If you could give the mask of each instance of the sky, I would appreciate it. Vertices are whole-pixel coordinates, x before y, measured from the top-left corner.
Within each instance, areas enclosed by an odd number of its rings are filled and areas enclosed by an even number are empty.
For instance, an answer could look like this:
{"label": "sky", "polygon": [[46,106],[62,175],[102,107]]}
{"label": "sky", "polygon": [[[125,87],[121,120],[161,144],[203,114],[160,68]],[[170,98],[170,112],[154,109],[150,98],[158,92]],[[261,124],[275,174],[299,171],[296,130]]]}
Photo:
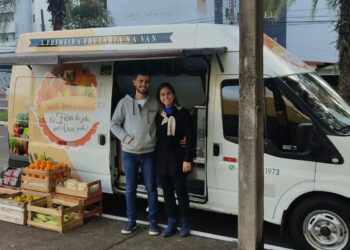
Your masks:
{"label": "sky", "polygon": [[334,62],[338,62],[338,53],[336,49],[337,32],[333,30],[335,25],[332,21],[336,20],[336,14],[334,11],[330,11],[326,3],[328,0],[319,0],[318,6],[315,19],[311,19],[311,11],[312,5],[311,0],[296,0],[294,4],[288,9],[287,20],[287,49],[303,60],[311,61]]}
{"label": "sky", "polygon": [[[318,7],[315,19],[311,19],[312,0],[296,0],[294,4],[288,9],[287,18],[287,48],[300,59],[309,61],[338,62],[338,54],[336,48],[337,32],[333,31],[334,27],[334,23],[328,21],[336,20],[336,14],[330,11],[326,4],[327,0],[319,0]],[[171,0],[107,0],[110,10],[113,10],[112,15],[117,26],[144,25],[158,24],[179,23],[214,22],[214,0],[179,0],[175,1]],[[206,2],[206,8],[201,12],[197,11],[199,2]],[[224,6],[228,0],[223,0]]]}

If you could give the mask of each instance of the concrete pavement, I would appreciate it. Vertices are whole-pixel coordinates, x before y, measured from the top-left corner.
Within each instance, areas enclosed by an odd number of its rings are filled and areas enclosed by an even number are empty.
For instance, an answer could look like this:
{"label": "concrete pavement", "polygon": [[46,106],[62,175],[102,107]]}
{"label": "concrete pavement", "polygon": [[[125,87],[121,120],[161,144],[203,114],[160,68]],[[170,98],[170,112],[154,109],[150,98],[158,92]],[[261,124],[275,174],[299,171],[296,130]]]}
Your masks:
{"label": "concrete pavement", "polygon": [[72,231],[63,234],[32,227],[18,225],[0,221],[0,250],[6,250],[10,249],[17,250],[90,250],[143,249],[199,249],[203,250],[208,249],[218,249],[223,250],[228,249],[233,250],[237,249],[237,243],[213,239],[192,235],[188,237],[181,237],[177,234],[171,237],[167,238],[160,236],[152,236],[148,235],[148,229],[146,225],[140,225],[138,229],[131,235],[122,235],[120,232],[124,222],[100,217],[93,217],[85,221],[84,225]]}

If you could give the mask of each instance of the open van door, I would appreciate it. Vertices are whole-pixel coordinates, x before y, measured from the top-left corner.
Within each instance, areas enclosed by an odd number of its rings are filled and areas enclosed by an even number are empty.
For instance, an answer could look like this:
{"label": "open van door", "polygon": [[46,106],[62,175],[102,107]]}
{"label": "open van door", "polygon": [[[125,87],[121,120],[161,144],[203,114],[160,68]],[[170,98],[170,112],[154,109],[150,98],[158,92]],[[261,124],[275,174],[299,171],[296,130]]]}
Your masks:
{"label": "open van door", "polygon": [[[233,75],[217,75],[215,84],[211,84],[210,88],[211,96],[209,106],[209,114],[208,149],[208,195],[212,206],[236,213],[238,210],[238,135],[238,111],[239,87],[227,88],[227,84],[232,80]],[[236,100],[235,104],[238,109],[233,108],[229,100]]]}
{"label": "open van door", "polygon": [[[110,150],[110,116],[112,80],[112,65],[97,63],[77,63],[73,64],[49,65],[15,66],[10,93],[10,105],[9,128],[10,136],[12,131],[11,127],[15,125],[18,113],[29,114],[29,140],[28,151],[30,160],[50,158],[56,161],[68,163],[72,168],[71,175],[76,178],[88,181],[101,180],[103,192],[112,192],[111,185],[109,164]],[[22,90],[25,85],[29,96],[27,102],[21,101]],[[25,70],[27,74],[21,74]]]}

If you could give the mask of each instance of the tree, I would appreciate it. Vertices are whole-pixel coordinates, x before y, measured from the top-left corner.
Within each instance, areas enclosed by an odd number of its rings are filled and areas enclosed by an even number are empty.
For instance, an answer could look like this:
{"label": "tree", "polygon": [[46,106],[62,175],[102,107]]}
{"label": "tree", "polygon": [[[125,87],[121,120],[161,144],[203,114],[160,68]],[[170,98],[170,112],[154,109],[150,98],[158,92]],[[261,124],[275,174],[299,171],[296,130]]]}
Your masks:
{"label": "tree", "polygon": [[48,9],[47,9],[51,14],[52,17],[51,20],[53,28],[53,30],[61,30],[63,26],[64,19],[66,15],[66,7],[69,2],[69,0],[47,0],[48,5]]}
{"label": "tree", "polygon": [[[339,53],[339,63],[338,61],[340,75],[339,76],[338,87],[338,91],[340,95],[344,98],[344,100],[350,103],[350,37],[350,0],[327,0],[328,6],[337,12],[337,19],[335,22],[335,29],[338,33],[337,46]],[[290,6],[296,0],[264,0],[264,4],[265,10],[275,10],[278,16],[283,13],[279,9]],[[317,0],[312,0],[312,10],[311,15],[314,19],[316,11],[316,8],[319,1]]]}
{"label": "tree", "polygon": [[[337,48],[339,52],[339,63],[338,61],[339,69],[338,93],[350,104],[350,0],[327,0],[328,6],[333,9],[337,12],[337,19],[335,23],[335,29],[338,33]],[[316,7],[319,0],[313,0],[312,16],[315,17]]]}
{"label": "tree", "polygon": [[107,10],[102,1],[96,0],[87,0],[79,5],[73,5],[69,4],[67,9],[67,13],[66,17],[64,21],[64,28],[69,29],[89,28],[100,27],[105,27],[113,25],[113,19]]}
{"label": "tree", "polygon": [[[286,14],[285,11],[290,5],[296,1],[297,0],[264,0],[264,10],[266,14],[267,12],[269,16],[273,16],[274,21],[275,20],[278,20],[282,14]],[[271,14],[273,15],[270,15]]]}
{"label": "tree", "polygon": [[16,0],[0,0],[0,40],[5,40],[7,39],[7,35],[6,35],[9,23],[13,20],[14,15],[16,7]]}

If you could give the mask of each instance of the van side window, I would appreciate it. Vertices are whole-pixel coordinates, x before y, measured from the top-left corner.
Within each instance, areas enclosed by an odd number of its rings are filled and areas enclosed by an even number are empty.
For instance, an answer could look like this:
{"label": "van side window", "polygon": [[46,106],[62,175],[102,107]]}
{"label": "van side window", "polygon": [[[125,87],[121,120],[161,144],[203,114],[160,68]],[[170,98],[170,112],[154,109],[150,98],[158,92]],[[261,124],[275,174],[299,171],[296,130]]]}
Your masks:
{"label": "van side window", "polygon": [[[306,149],[297,145],[298,124],[310,124],[312,123],[310,119],[293,105],[293,104],[279,88],[274,83],[272,79],[264,79],[265,89],[265,130],[264,137],[272,143],[273,143],[276,149],[286,152],[302,152]],[[222,117],[224,138],[233,142],[238,143],[239,121],[239,80],[224,80],[221,85]]]}
{"label": "van side window", "polygon": [[238,120],[239,108],[238,104],[239,100],[239,84],[238,80],[226,80],[222,82],[221,88],[222,114],[223,128],[224,138],[231,141],[238,143],[238,126],[239,118]]}
{"label": "van side window", "polygon": [[277,86],[271,79],[265,79],[265,114],[266,112],[265,120],[266,124],[265,129],[265,139],[267,139],[274,143],[274,144],[279,150],[287,152],[302,152],[306,149],[299,145],[297,141],[300,136],[300,134],[298,138],[298,126],[301,124],[312,124],[311,120],[304,114],[294,106],[294,105],[287,97]]}

